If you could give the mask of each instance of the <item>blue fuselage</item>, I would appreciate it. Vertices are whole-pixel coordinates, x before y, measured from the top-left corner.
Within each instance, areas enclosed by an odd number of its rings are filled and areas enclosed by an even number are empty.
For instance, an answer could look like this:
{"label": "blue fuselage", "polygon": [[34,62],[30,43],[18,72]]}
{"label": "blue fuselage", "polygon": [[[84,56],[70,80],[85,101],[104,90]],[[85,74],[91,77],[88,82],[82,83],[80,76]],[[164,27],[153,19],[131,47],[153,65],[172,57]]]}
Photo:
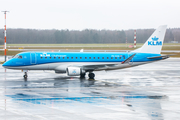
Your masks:
{"label": "blue fuselage", "polygon": [[[71,63],[72,64],[79,64],[83,63],[83,64],[87,63],[87,64],[91,63],[91,66],[93,63],[97,64],[102,63],[100,64],[107,63],[120,63],[124,61],[130,56],[135,53],[127,53],[129,52],[121,53],[117,53],[111,52],[113,53],[103,52],[93,53],[83,52],[77,53],[79,52],[25,52],[17,54],[15,57],[14,57],[5,63],[4,62],[3,67],[9,68],[13,68],[17,67],[17,69],[28,69],[28,66],[47,65],[48,63],[49,67],[44,69],[50,69],[51,64],[57,63],[55,64],[58,65],[58,63],[62,65],[62,63],[65,64]],[[160,54],[139,53],[138,53],[136,53],[136,54],[131,61],[132,62],[134,63],[139,62],[150,62],[154,61],[161,60],[161,58],[153,59],[149,59],[146,57],[151,57],[160,56]],[[36,70],[38,69],[36,66]],[[42,70],[42,68],[39,69]]]}

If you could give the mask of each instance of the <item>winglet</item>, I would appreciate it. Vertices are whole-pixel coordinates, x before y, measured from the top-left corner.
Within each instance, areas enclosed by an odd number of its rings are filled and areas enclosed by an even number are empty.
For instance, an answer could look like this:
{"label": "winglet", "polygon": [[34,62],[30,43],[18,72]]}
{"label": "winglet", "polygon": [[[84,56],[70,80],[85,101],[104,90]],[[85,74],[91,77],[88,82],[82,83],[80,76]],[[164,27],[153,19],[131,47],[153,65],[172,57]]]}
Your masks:
{"label": "winglet", "polygon": [[122,64],[129,63],[131,60],[136,54],[137,53],[134,54],[128,58],[124,61],[121,62]]}

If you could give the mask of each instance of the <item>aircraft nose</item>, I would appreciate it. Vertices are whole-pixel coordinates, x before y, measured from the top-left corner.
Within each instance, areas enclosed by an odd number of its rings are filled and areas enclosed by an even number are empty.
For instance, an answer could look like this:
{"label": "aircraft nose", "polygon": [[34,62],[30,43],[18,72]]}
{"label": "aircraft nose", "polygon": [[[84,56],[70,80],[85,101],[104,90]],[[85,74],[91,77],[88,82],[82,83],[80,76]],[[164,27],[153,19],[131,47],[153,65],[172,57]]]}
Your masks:
{"label": "aircraft nose", "polygon": [[6,62],[2,65],[4,68],[7,68],[11,65],[9,61],[8,61]]}

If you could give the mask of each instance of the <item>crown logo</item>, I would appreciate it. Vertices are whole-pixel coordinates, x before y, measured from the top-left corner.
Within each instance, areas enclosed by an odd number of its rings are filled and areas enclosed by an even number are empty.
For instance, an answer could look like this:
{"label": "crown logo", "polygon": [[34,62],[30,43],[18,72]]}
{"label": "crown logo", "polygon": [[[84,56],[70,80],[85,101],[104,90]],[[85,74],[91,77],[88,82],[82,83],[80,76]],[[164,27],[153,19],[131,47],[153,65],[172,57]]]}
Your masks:
{"label": "crown logo", "polygon": [[76,70],[75,70],[71,73],[76,74]]}
{"label": "crown logo", "polygon": [[160,38],[156,38],[156,35],[155,37],[151,39],[154,41],[156,41]]}

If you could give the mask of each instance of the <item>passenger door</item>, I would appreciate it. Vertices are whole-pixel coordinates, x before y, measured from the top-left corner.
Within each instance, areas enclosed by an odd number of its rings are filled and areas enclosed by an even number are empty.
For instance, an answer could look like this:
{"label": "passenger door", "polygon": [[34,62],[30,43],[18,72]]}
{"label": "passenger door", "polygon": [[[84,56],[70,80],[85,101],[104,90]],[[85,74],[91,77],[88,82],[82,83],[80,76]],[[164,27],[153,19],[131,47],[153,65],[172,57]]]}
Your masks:
{"label": "passenger door", "polygon": [[32,64],[36,64],[37,60],[36,57],[36,53],[35,52],[31,52],[30,57],[30,63]]}

